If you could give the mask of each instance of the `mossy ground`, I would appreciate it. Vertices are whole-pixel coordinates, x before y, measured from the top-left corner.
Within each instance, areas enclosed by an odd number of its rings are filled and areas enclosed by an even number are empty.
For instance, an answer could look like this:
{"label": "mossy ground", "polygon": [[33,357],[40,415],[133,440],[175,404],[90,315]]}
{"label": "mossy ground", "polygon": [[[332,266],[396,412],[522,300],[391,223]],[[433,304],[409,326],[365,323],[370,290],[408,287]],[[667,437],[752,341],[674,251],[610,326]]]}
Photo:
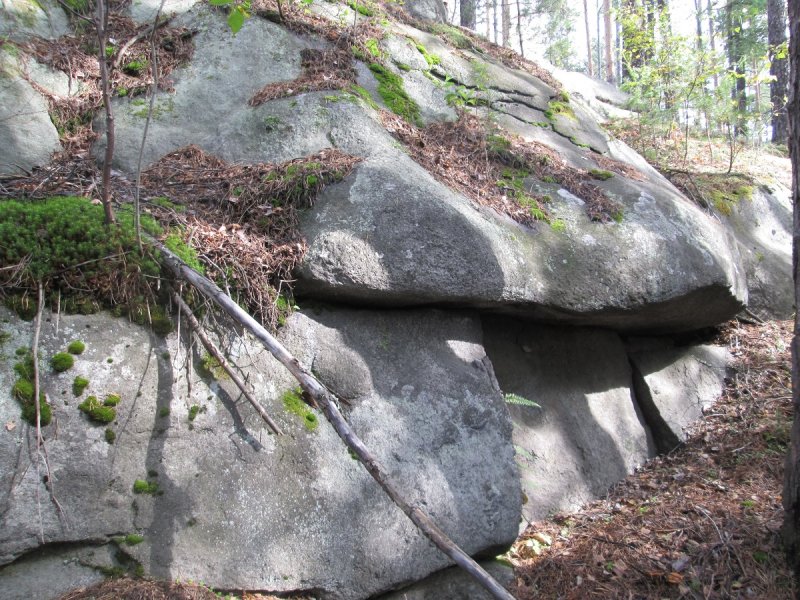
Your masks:
{"label": "mossy ground", "polygon": [[282,397],[282,403],[287,411],[301,418],[305,427],[310,431],[316,430],[319,424],[317,416],[307,404],[302,400],[302,392],[299,388],[295,388],[284,393]]}

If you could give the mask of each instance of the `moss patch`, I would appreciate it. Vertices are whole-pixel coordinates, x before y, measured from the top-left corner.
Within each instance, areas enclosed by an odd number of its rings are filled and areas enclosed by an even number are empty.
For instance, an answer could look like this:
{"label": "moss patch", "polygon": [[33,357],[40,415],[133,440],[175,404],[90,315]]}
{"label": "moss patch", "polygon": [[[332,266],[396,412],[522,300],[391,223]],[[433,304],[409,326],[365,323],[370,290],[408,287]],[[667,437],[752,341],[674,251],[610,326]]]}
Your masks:
{"label": "moss patch", "polygon": [[80,340],[75,340],[68,345],[67,351],[71,354],[75,355],[79,355],[84,352],[86,347],[84,342]]}
{"label": "moss patch", "polygon": [[588,172],[592,178],[599,180],[606,180],[610,179],[615,175],[611,172],[606,170],[596,169],[592,169]]}
{"label": "moss patch", "polygon": [[63,352],[59,352],[52,357],[50,363],[54,371],[59,372],[63,372],[71,368],[74,364],[74,358],[71,354]]}
{"label": "moss patch", "polygon": [[282,397],[282,403],[287,411],[301,418],[305,427],[310,431],[316,430],[319,424],[317,416],[307,404],[302,399],[302,390],[299,388],[295,388],[284,393]]}
{"label": "moss patch", "polygon": [[155,495],[160,492],[158,483],[154,482],[150,482],[141,479],[137,479],[134,483],[132,489],[135,494],[144,494]]}
{"label": "moss patch", "polygon": [[402,78],[388,70],[387,68],[377,63],[371,63],[370,68],[378,81],[378,92],[381,97],[389,109],[396,114],[409,122],[419,125],[421,124],[420,112],[419,107],[407,94],[404,89]]}
{"label": "moss patch", "polygon": [[578,119],[569,103],[569,97],[566,92],[562,91],[554,98],[549,101],[548,108],[544,113],[547,118],[552,121],[559,115],[561,115],[576,120]]}
{"label": "moss patch", "polygon": [[100,403],[96,396],[93,395],[86,398],[78,407],[84,413],[93,421],[100,423],[112,423],[116,418],[116,409],[110,406],[106,406]]}
{"label": "moss patch", "polygon": [[89,384],[89,380],[81,376],[76,376],[73,382],[72,389],[74,396],[78,397],[84,392],[86,388]]}

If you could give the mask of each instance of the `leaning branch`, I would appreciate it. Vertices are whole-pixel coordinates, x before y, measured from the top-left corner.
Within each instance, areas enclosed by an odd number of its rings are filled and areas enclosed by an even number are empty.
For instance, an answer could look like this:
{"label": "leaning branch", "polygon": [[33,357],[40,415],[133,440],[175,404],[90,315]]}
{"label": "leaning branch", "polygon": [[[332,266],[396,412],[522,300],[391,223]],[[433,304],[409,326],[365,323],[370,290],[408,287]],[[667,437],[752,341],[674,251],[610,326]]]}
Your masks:
{"label": "leaning branch", "polygon": [[250,315],[240,307],[214,283],[190,268],[164,246],[156,241],[152,241],[165,258],[164,263],[175,276],[188,282],[254,335],[271,353],[274,357],[290,371],[306,393],[313,398],[344,443],[352,450],[370,474],[392,500],[411,520],[424,535],[487,590],[498,600],[514,600],[513,596],[444,533],[421,508],[409,503],[390,479],[386,471],[360,439],[340,412],[333,394],[293,357],[286,348]]}
{"label": "leaning branch", "polygon": [[190,308],[177,292],[173,292],[172,297],[177,304],[184,315],[190,327],[198,337],[205,348],[208,352],[217,362],[250,403],[274,432],[279,435],[284,434],[279,427],[271,418],[263,407],[250,392],[245,383],[231,367],[225,358],[216,346],[208,337],[202,327],[193,314]]}

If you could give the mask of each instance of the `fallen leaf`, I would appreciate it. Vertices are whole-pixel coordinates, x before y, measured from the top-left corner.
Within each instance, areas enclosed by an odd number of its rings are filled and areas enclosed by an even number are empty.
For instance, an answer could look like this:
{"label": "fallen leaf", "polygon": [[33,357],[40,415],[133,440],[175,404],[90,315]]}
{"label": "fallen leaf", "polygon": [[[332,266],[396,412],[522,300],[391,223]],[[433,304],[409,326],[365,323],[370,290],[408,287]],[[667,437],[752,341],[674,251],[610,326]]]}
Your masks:
{"label": "fallen leaf", "polygon": [[5,425],[6,430],[9,431],[13,431],[16,427],[16,423],[13,421],[8,421]]}
{"label": "fallen leaf", "polygon": [[672,572],[666,575],[666,580],[667,582],[674,585],[678,585],[682,583],[684,578],[682,575],[676,572]]}

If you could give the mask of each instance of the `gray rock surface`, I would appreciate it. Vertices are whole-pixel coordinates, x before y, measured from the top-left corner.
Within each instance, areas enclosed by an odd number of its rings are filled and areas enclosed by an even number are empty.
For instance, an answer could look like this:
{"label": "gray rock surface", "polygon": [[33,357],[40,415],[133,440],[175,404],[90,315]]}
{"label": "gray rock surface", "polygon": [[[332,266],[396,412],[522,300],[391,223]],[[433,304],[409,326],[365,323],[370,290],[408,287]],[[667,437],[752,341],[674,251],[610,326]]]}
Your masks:
{"label": "gray rock surface", "polygon": [[738,242],[746,271],[749,295],[748,307],[763,319],[789,319],[794,313],[794,292],[792,284],[792,219],[791,194],[789,190],[775,184],[771,190],[761,186],[754,187],[752,198],[742,200],[731,206],[731,214],[719,216],[726,223]]}
{"label": "gray rock surface", "polygon": [[645,421],[636,404],[631,389],[632,375],[624,345],[616,334],[598,329],[558,328],[527,323],[504,317],[483,317],[486,352],[492,362],[501,390],[537,403],[540,407],[509,405],[514,427],[513,436],[526,502],[523,506],[523,514],[527,520],[540,520],[555,511],[575,509],[587,501],[607,492],[608,488],[655,454]]}
{"label": "gray rock surface", "polygon": [[724,388],[726,374],[732,359],[727,349],[715,346],[697,346],[682,348],[673,348],[635,352],[630,356],[633,369],[635,394],[644,415],[651,428],[656,446],[660,452],[669,452],[686,439],[686,428],[701,418],[704,410],[719,398]]}
{"label": "gray rock surface", "polygon": [[[0,561],[7,564],[38,548],[40,527],[48,544],[67,542],[80,548],[116,547],[130,565],[141,564],[147,574],[164,579],[193,579],[221,589],[308,590],[322,598],[364,598],[421,578],[448,565],[446,560],[415,528],[348,452],[321,415],[318,429],[308,432],[301,418],[283,409],[280,396],[295,385],[277,363],[248,341],[226,334],[223,344],[245,370],[258,396],[288,435],[270,436],[257,414],[234,393],[229,382],[194,373],[191,395],[187,395],[185,353],[174,334],[163,340],[123,320],[101,315],[61,316],[57,332],[54,318],[42,328],[43,361],[76,337],[88,345],[71,370],[55,376],[45,367],[45,388],[58,425],[45,428],[55,492],[65,514],[60,518],[31,464],[30,429],[19,422],[19,406],[10,398],[13,358],[7,353],[0,365],[0,419],[16,424],[1,437]],[[498,553],[516,538],[521,496],[507,411],[486,363],[479,322],[474,316],[433,311],[389,312],[320,309],[293,315],[280,337],[305,365],[350,402],[345,408],[349,421],[412,502],[420,502],[440,526],[469,553]],[[112,446],[104,438],[105,425],[92,425],[76,406],[89,393],[102,398],[109,392],[121,393]],[[31,329],[2,309],[13,335],[5,349],[30,344]],[[158,495],[132,493],[136,478],[158,483]],[[91,381],[82,398],[73,398],[70,385],[78,373]],[[143,543],[129,546],[112,538],[132,533],[144,535]],[[42,523],[33,517],[37,490],[42,496]],[[13,566],[0,570],[0,589],[16,572]],[[192,405],[202,407],[192,422],[188,416]]]}
{"label": "gray rock surface", "polygon": [[61,7],[54,0],[0,0],[0,38],[7,38],[16,41],[23,41],[33,36],[49,39],[55,39],[69,32],[69,25],[66,15]]}
{"label": "gray rock surface", "polygon": [[432,303],[484,307],[569,323],[599,325],[625,331],[694,329],[733,317],[747,299],[737,254],[731,250],[726,232],[702,211],[675,192],[654,185],[614,178],[599,185],[624,204],[623,223],[602,225],[588,221],[581,199],[562,192],[552,206],[553,214],[564,221],[567,230],[559,233],[544,225],[531,232],[489,211],[481,210],[435,181],[427,172],[403,155],[394,156],[375,157],[359,165],[345,182],[326,188],[301,225],[310,247],[299,273],[298,291],[307,295],[355,302],[398,306]]}
{"label": "gray rock surface", "polygon": [[4,140],[0,147],[0,175],[14,174],[19,175],[29,171],[34,167],[49,163],[52,154],[61,149],[57,131],[50,119],[46,99],[22,76],[24,67],[15,50],[0,47],[0,140]]}
{"label": "gray rock surface", "polygon": [[408,13],[417,18],[425,21],[442,22],[446,22],[447,18],[445,7],[441,0],[405,0],[403,7]]}
{"label": "gray rock surface", "polygon": [[[427,578],[415,584],[401,590],[381,596],[378,600],[491,600],[492,596],[462,570],[458,568],[450,568],[434,574]],[[514,578],[513,570],[510,566],[494,561],[480,564],[494,579],[507,588],[513,584]]]}

